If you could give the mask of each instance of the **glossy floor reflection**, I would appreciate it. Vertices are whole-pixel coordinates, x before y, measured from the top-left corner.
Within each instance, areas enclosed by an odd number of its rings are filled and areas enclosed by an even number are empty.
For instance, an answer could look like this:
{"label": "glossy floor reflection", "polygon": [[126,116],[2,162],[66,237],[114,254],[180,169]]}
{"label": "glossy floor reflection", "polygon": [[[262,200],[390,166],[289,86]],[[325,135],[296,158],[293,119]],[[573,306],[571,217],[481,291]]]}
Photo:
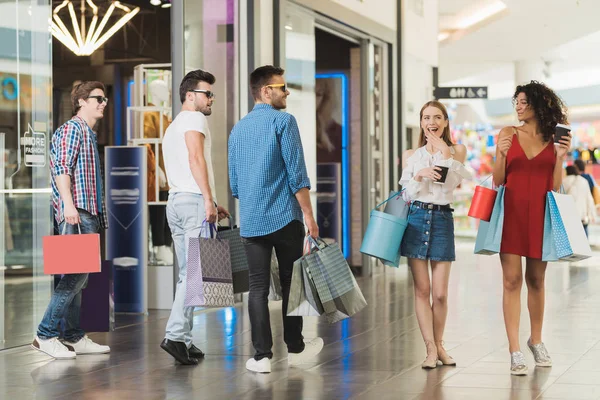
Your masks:
{"label": "glossy floor reflection", "polygon": [[[42,354],[25,347],[0,352],[0,399],[7,399],[245,399],[458,399],[600,399],[600,281],[600,258],[594,258],[579,265],[555,264],[549,267],[547,279],[547,309],[544,339],[556,365],[547,369],[534,368],[532,356],[525,351],[531,374],[526,377],[510,377],[509,372],[509,357],[501,310],[501,274],[498,258],[471,255],[473,243],[461,243],[451,279],[446,347],[458,363],[458,368],[442,367],[428,372],[419,368],[426,352],[414,316],[411,277],[404,266],[397,270],[380,268],[373,279],[358,279],[370,306],[352,319],[333,325],[315,318],[305,319],[305,337],[323,336],[326,346],[316,362],[301,368],[288,368],[282,338],[279,303],[271,303],[275,339],[273,371],[270,375],[259,375],[245,371],[245,361],[253,354],[246,303],[230,309],[212,310],[196,314],[194,331],[195,343],[207,353],[207,358],[195,367],[176,366],[171,358],[159,348],[168,313],[155,311],[142,323],[133,317],[127,325],[109,334],[91,334],[92,338],[113,347],[111,355],[81,356],[72,361],[52,361]],[[528,314],[524,311],[522,321],[522,344],[524,351],[528,333]]]}

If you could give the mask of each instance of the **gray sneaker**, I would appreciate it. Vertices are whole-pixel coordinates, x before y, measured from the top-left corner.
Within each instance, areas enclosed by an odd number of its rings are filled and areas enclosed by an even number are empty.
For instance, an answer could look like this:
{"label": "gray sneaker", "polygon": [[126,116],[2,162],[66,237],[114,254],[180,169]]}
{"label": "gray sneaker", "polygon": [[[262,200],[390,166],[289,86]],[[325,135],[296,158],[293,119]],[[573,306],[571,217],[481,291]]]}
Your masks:
{"label": "gray sneaker", "polygon": [[517,351],[512,353],[511,354],[511,374],[519,376],[527,375],[528,368],[525,362],[525,357],[521,351]]}
{"label": "gray sneaker", "polygon": [[527,344],[535,359],[536,366],[541,367],[552,367],[552,360],[548,353],[548,352],[543,342],[535,345],[531,343],[531,338],[529,338]]}

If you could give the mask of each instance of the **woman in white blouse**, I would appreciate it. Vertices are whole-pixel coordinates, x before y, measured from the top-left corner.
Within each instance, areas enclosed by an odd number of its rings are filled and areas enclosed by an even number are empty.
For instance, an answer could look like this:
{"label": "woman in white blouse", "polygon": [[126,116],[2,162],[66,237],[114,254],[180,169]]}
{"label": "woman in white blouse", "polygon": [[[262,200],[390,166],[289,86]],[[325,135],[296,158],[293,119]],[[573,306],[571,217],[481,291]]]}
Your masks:
{"label": "woman in white blouse", "polygon": [[[430,101],[423,106],[420,113],[421,129],[418,149],[406,151],[403,156],[403,172],[400,183],[404,189],[404,199],[411,202],[408,222],[408,226],[402,241],[401,254],[406,257],[413,276],[415,295],[415,310],[421,332],[426,345],[427,356],[421,367],[428,369],[436,368],[439,361],[444,365],[457,365],[443,347],[443,336],[448,309],[447,302],[448,286],[451,264],[455,259],[454,228],[451,204],[453,200],[453,192],[464,178],[470,178],[470,174],[463,166],[466,156],[466,149],[464,145],[452,143],[449,126],[448,114],[444,105],[436,101]],[[436,182],[442,178],[443,167],[448,168],[445,182]],[[432,274],[431,285],[429,274],[429,263],[431,266]]]}

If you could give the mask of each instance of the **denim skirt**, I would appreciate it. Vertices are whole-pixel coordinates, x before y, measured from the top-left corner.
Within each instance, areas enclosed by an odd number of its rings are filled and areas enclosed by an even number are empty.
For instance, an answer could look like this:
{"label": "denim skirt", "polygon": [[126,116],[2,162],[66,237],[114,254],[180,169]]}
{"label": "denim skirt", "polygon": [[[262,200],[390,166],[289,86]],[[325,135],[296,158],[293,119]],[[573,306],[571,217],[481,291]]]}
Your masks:
{"label": "denim skirt", "polygon": [[410,208],[407,227],[401,245],[401,255],[408,258],[436,261],[455,261],[454,219],[451,210],[429,210],[423,209],[412,204]]}

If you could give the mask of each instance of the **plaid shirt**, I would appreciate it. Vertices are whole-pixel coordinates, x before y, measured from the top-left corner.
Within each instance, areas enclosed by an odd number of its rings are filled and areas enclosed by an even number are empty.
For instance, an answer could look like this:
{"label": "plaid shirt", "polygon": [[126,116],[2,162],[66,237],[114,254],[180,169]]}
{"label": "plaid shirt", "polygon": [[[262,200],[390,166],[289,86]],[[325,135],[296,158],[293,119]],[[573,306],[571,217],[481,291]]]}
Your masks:
{"label": "plaid shirt", "polygon": [[[98,215],[102,227],[107,228],[108,224],[106,212],[98,213],[97,186],[102,190],[102,182],[97,182],[96,176],[96,165],[100,165],[100,160],[96,163],[97,146],[96,135],[82,118],[75,116],[58,128],[53,134],[50,149],[50,165],[52,177],[52,202],[56,221],[60,224],[64,219],[64,203],[60,197],[55,178],[60,175],[71,175],[71,191],[75,207],[83,209],[94,215]],[[104,199],[101,209],[106,210]]]}
{"label": "plaid shirt", "polygon": [[277,110],[266,104],[259,104],[233,127],[229,140],[228,160],[230,184],[233,196],[239,199],[241,237],[254,237],[267,235],[281,229],[294,220],[303,221],[303,214],[295,194],[301,189],[311,187],[307,173],[299,129],[295,118],[291,114]]}

